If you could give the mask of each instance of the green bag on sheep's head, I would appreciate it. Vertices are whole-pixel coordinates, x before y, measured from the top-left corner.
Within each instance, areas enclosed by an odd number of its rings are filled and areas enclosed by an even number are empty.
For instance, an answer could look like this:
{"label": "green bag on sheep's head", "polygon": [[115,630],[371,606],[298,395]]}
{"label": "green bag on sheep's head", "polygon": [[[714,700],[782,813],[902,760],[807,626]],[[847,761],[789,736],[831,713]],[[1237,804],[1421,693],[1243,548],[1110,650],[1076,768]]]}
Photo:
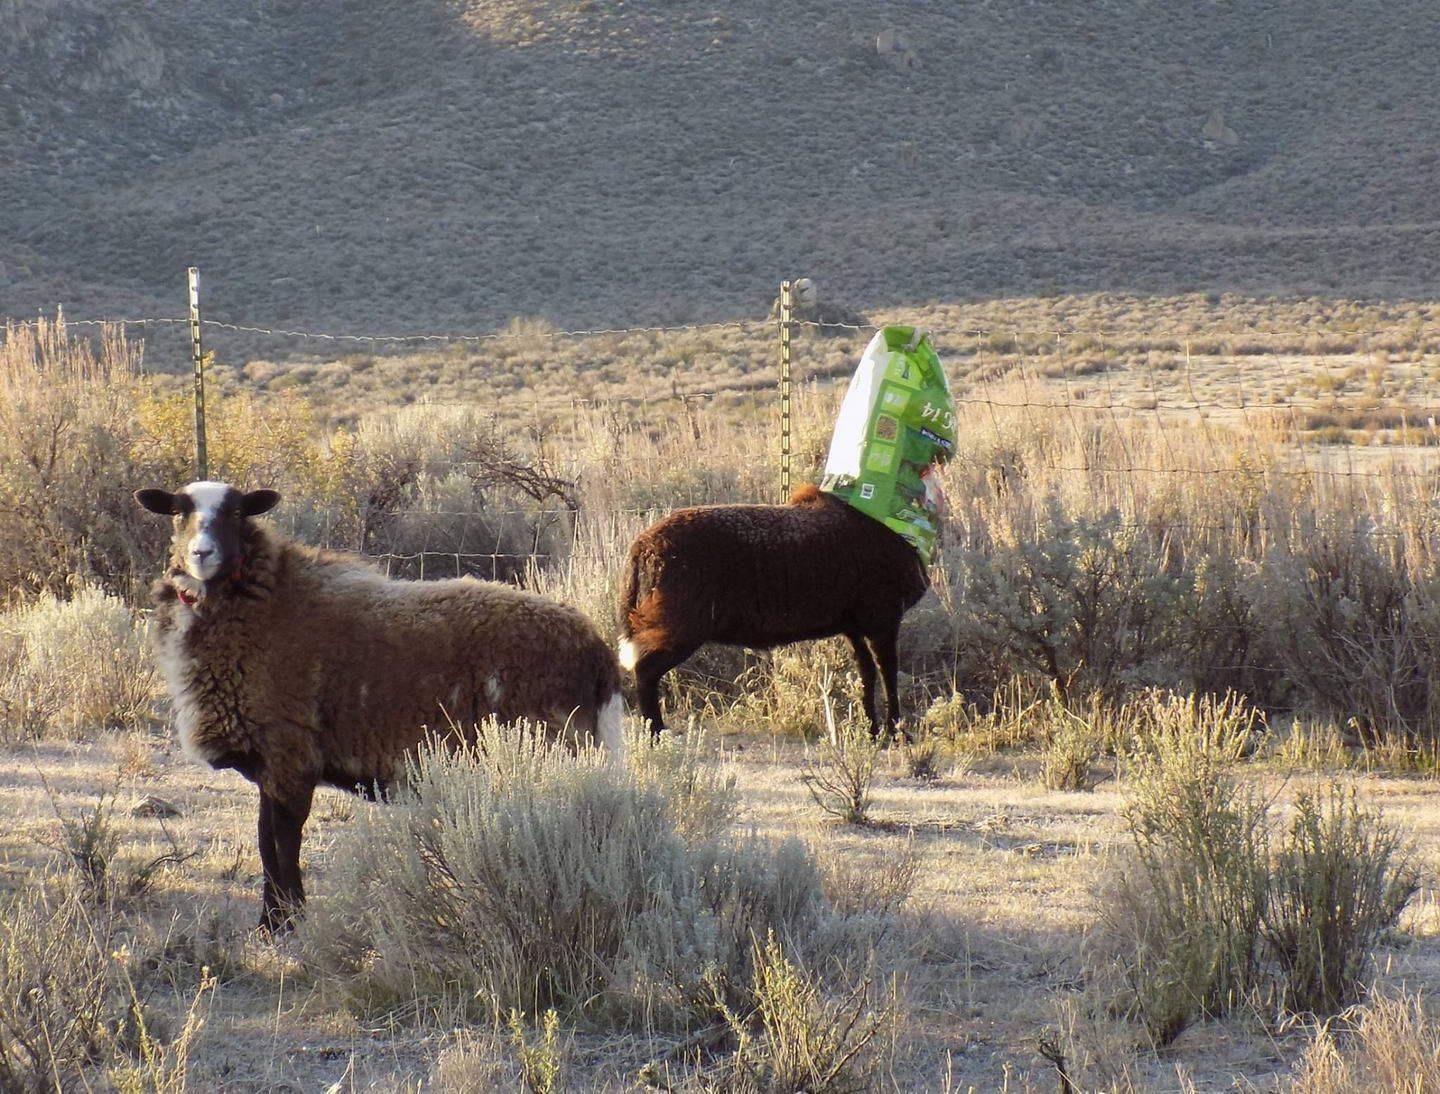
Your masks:
{"label": "green bag on sheep's head", "polygon": [[955,445],[954,404],[942,366],[927,333],[907,326],[887,326],[877,333],[866,348],[841,405],[820,488],[879,521],[911,543],[928,566],[938,530],[944,501],[932,471],[953,456]]}

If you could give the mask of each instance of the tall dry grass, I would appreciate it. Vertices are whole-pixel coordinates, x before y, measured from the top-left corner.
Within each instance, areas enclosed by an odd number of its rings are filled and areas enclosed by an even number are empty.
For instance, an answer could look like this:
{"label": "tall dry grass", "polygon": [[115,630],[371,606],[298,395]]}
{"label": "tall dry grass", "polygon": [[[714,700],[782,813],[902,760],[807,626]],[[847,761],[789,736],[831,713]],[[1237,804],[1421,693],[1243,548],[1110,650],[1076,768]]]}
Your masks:
{"label": "tall dry grass", "polygon": [[1321,1026],[1299,1062],[1294,1079],[1287,1089],[1294,1094],[1364,1094],[1371,1091],[1407,1091],[1425,1094],[1440,1089],[1440,1028],[1431,1009],[1420,994],[1405,992],[1381,992],[1370,1001]]}
{"label": "tall dry grass", "polygon": [[1300,708],[1354,724],[1363,736],[1432,739],[1436,729],[1434,705],[1437,566],[1433,547],[1437,504],[1435,482],[1403,454],[1355,469],[1327,462],[1300,448],[1279,418],[1242,430],[1191,420],[1164,429],[1157,419],[1078,411],[1042,419],[1024,410],[990,409],[988,423],[972,412],[962,454],[946,469],[947,493],[956,503],[940,568],[937,601],[919,608],[908,640],[914,663],[950,674],[959,688],[974,696],[987,695],[1016,675],[1058,687],[1064,694],[1116,696],[1146,685],[1217,694],[1232,689],[1263,705]]}
{"label": "tall dry grass", "polygon": [[[1008,367],[959,382],[961,451],[942,474],[952,511],[933,573],[935,593],[910,613],[901,639],[907,703],[914,710],[955,692],[982,706],[1017,677],[1029,687],[1055,688],[1078,708],[1154,686],[1201,694],[1235,692],[1268,709],[1290,709],[1351,726],[1352,740],[1422,756],[1437,738],[1440,589],[1436,558],[1437,484],[1405,450],[1355,461],[1313,448],[1292,418],[1269,410],[1221,417],[1035,405],[1055,400]],[[698,403],[678,391],[648,401],[587,405],[524,416],[523,386],[500,407],[411,404],[332,426],[298,390],[263,400],[238,382],[211,407],[213,474],[285,492],[280,525],[309,541],[366,552],[397,576],[440,577],[460,572],[523,581],[582,608],[607,632],[618,626],[615,599],[628,541],[649,522],[679,505],[774,499],[776,424],[769,404],[744,391]],[[136,353],[114,332],[91,344],[54,323],[8,331],[0,357],[0,580],[9,589],[67,594],[73,574],[135,598],[163,551],[164,525],[135,511],[127,495],[137,483],[188,478],[188,406],[142,373]],[[824,724],[815,681],[830,671],[836,700],[853,697],[857,685],[843,649],[822,643],[761,656],[709,647],[672,678],[670,704],[686,711],[732,710],[737,720],[812,734]],[[814,383],[796,392],[796,479],[814,478],[823,460],[839,390]],[[686,348],[656,335],[644,351],[656,360]]]}

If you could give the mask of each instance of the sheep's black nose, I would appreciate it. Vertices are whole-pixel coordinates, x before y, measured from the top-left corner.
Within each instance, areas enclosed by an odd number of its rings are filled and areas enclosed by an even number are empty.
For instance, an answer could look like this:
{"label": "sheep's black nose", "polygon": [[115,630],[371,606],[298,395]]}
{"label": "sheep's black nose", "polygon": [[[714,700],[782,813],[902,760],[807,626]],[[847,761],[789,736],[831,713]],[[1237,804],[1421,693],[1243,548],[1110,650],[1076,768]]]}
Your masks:
{"label": "sheep's black nose", "polygon": [[211,549],[204,549],[192,548],[191,554],[196,561],[203,561],[215,552]]}

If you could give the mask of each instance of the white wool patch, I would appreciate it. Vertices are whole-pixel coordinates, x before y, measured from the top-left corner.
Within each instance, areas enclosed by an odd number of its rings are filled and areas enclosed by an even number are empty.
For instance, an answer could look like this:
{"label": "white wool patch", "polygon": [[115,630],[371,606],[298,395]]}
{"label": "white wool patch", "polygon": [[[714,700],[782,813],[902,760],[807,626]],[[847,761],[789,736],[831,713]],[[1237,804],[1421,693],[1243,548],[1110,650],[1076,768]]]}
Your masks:
{"label": "white wool patch", "polygon": [[597,729],[600,740],[612,760],[616,762],[624,762],[626,751],[623,729],[623,720],[625,709],[622,697],[618,692],[599,711],[597,719]]}
{"label": "white wool patch", "polygon": [[210,765],[219,756],[214,750],[202,747],[196,739],[201,716],[199,707],[192,694],[194,663],[184,650],[184,638],[193,617],[186,611],[178,614],[179,623],[174,629],[164,634],[157,644],[156,657],[172,701],[172,711],[182,751],[193,760]]}
{"label": "white wool patch", "polygon": [[214,481],[200,481],[189,484],[181,491],[189,496],[195,506],[197,513],[213,517],[218,512],[231,488],[228,484]]}
{"label": "white wool patch", "polygon": [[618,646],[618,656],[620,664],[626,671],[633,671],[638,661],[638,652],[633,642],[629,638],[621,640]]}
{"label": "white wool patch", "polygon": [[209,531],[231,489],[228,484],[203,480],[186,486],[183,491],[195,505],[196,532],[187,545],[185,567],[190,575],[200,581],[208,581],[218,573],[222,562],[219,546]]}
{"label": "white wool patch", "polygon": [[501,686],[499,678],[492,673],[487,679],[485,683],[485,692],[487,700],[491,706],[498,706],[503,696],[503,690]]}

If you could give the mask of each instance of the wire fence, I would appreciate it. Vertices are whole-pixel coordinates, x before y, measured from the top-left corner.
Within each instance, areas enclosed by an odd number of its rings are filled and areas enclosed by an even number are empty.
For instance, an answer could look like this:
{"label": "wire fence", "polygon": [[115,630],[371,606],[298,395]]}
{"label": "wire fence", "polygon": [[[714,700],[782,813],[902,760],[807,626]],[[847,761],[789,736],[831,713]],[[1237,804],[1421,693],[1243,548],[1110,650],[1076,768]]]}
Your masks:
{"label": "wire fence", "polygon": [[[1319,490],[1322,481],[1381,482],[1407,476],[1440,484],[1440,371],[1434,359],[1440,332],[1272,330],[1165,331],[1088,329],[1061,324],[1028,327],[970,323],[927,327],[948,366],[962,429],[992,431],[998,454],[1017,420],[1034,430],[1074,434],[1042,463],[1046,473],[1121,480],[1120,491],[1140,479],[1286,481]],[[793,362],[797,382],[838,380],[849,373],[878,324],[810,318],[788,312],[718,322],[564,329],[533,323],[500,330],[369,333],[301,329],[204,317],[189,315],[63,319],[66,328],[138,330],[148,337],[191,324],[214,335],[396,349],[688,335],[746,335],[751,367],[738,385],[647,396],[571,397],[574,407],[635,406],[678,400],[688,408],[714,402],[722,391],[756,391],[774,382],[780,423],[778,473],[789,478],[789,377],[764,371]],[[510,576],[520,567],[586,557],[578,541],[579,506],[516,510],[431,508],[412,503],[386,508],[384,520],[414,523],[407,547],[369,552],[386,567],[431,576],[439,572]],[[669,506],[714,499],[674,496],[662,505],[608,509],[606,515],[637,521],[659,516]],[[1170,522],[1169,527],[1233,532],[1239,518],[1221,516],[1214,520]],[[1401,342],[1412,348],[1404,361],[1376,359],[1374,346]],[[327,541],[331,516],[309,513],[305,531]],[[424,524],[460,520],[439,542],[424,542]],[[465,471],[471,460],[432,461],[428,468]],[[50,320],[7,321],[10,332]],[[1148,528],[1137,507],[1126,527]],[[1143,423],[1151,433],[1139,451],[1136,428]],[[1399,535],[1377,521],[1369,535]],[[1267,454],[1263,459],[1236,458],[1246,451]],[[988,470],[1003,474],[1008,469],[998,460]],[[771,338],[775,357],[764,361]]]}

